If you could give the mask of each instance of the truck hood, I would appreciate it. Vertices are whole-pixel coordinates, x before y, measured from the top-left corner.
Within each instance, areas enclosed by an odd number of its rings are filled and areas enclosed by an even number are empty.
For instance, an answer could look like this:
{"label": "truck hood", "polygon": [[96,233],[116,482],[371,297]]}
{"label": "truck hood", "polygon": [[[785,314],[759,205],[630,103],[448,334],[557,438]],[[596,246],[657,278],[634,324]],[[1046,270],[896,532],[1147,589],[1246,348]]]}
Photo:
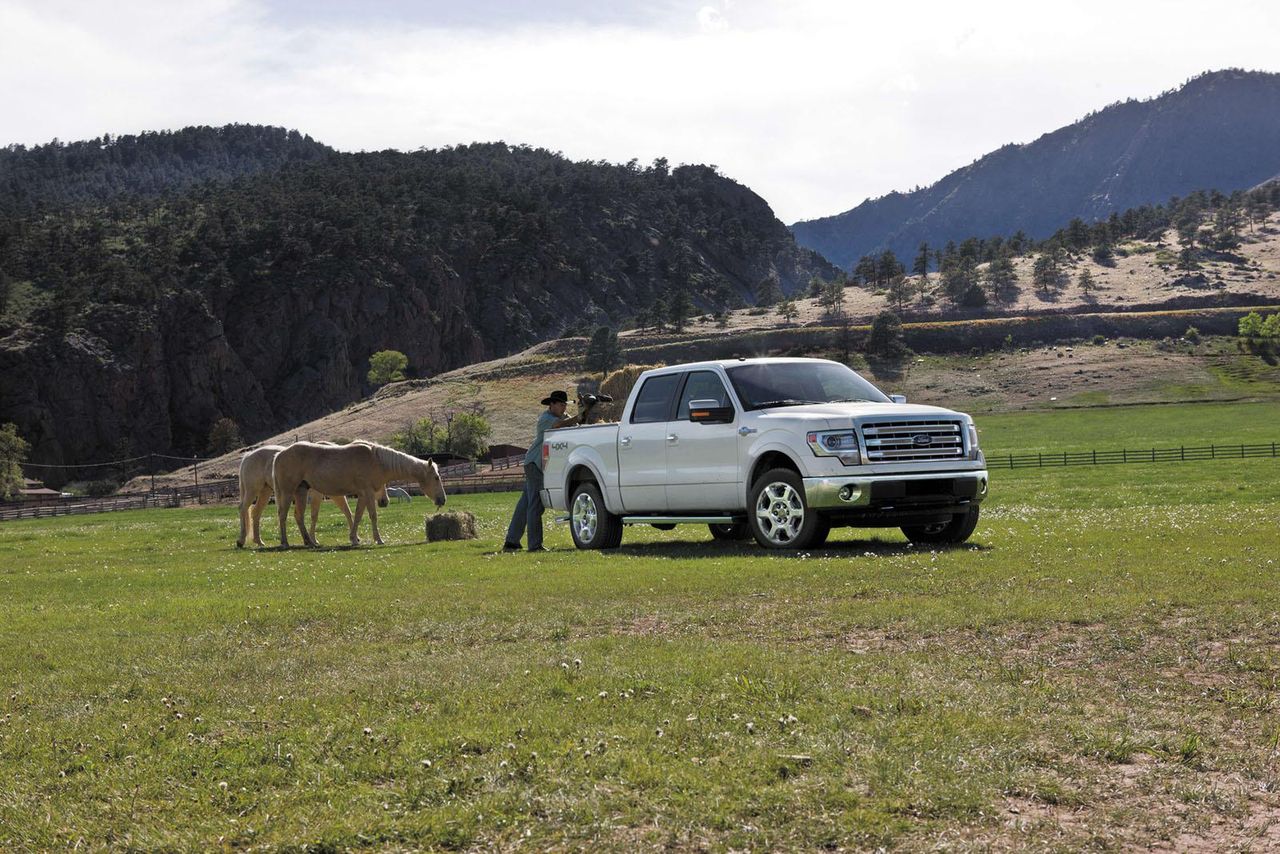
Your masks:
{"label": "truck hood", "polygon": [[874,403],[827,403],[775,407],[757,410],[752,413],[770,426],[782,426],[787,423],[803,422],[815,426],[845,427],[855,418],[957,418],[967,421],[967,416],[954,410],[934,406],[910,404]]}

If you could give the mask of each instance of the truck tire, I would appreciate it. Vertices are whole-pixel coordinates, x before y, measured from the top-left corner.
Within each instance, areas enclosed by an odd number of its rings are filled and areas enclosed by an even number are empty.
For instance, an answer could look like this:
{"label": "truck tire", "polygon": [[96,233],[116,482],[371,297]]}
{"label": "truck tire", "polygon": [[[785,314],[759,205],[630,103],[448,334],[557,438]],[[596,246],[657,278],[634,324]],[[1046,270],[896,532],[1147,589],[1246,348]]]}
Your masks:
{"label": "truck tire", "polygon": [[761,546],[774,549],[801,549],[810,546],[824,527],[829,531],[818,514],[807,506],[802,480],[798,474],[790,469],[778,468],[765,472],[753,485],[749,496],[748,523],[752,534]]}
{"label": "truck tire", "polygon": [[579,485],[570,504],[570,531],[575,544],[579,549],[613,549],[620,545],[622,537],[622,526],[620,518],[607,510],[598,487],[591,481]]}
{"label": "truck tire", "polygon": [[968,511],[953,515],[950,521],[926,525],[903,526],[901,530],[913,543],[932,545],[952,545],[965,542],[972,534],[978,522],[980,513],[979,505],[972,505]]}
{"label": "truck tire", "polygon": [[710,523],[708,527],[713,538],[719,541],[742,541],[751,538],[752,534],[747,521],[743,519],[732,523]]}

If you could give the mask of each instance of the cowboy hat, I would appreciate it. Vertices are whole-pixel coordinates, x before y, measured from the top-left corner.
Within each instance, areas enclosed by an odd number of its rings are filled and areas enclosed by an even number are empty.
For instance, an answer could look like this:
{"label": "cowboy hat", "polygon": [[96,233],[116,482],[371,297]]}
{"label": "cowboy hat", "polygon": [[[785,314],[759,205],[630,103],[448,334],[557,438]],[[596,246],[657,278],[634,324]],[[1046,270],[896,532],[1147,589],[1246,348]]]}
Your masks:
{"label": "cowboy hat", "polygon": [[549,405],[553,403],[568,403],[567,393],[565,391],[557,389],[552,392],[548,397],[544,398],[541,402],[542,405]]}

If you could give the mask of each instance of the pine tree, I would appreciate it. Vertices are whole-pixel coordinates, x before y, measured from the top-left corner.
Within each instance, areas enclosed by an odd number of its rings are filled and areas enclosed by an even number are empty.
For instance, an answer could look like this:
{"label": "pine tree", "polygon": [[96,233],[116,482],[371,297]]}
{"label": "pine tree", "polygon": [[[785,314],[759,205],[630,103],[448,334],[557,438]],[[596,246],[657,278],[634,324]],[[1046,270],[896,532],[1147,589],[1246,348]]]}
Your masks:
{"label": "pine tree", "polygon": [[667,308],[667,318],[673,330],[678,332],[683,330],[693,310],[693,306],[689,296],[684,290],[678,290],[672,297]]}
{"label": "pine tree", "polygon": [[868,338],[868,351],[871,355],[888,359],[899,358],[907,352],[902,324],[897,314],[887,310],[879,313],[873,321]]}
{"label": "pine tree", "polygon": [[623,363],[623,355],[618,339],[617,333],[614,329],[602,325],[595,330],[586,350],[584,364],[585,370],[606,374]]}
{"label": "pine tree", "polygon": [[775,304],[783,298],[783,294],[776,275],[770,273],[760,284],[757,288],[755,304],[758,306],[770,306]]}
{"label": "pine tree", "polygon": [[985,272],[984,279],[993,299],[1004,302],[1011,301],[1017,292],[1017,275],[1012,260],[1008,255],[1003,254],[991,261]]}
{"label": "pine tree", "polygon": [[922,284],[927,284],[931,255],[930,248],[927,242],[921,242],[911,271],[922,278]]}
{"label": "pine tree", "polygon": [[1081,291],[1088,298],[1096,288],[1096,283],[1092,274],[1088,267],[1080,270],[1077,281]]}

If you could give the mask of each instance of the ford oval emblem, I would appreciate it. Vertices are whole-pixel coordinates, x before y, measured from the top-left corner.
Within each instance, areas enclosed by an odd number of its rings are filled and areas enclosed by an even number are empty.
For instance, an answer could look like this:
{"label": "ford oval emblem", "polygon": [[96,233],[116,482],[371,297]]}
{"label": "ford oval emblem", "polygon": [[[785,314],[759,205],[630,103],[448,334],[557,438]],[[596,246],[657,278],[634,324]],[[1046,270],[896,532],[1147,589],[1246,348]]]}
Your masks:
{"label": "ford oval emblem", "polygon": [[917,434],[912,437],[913,446],[922,447],[930,446],[932,443],[932,436],[928,434]]}

